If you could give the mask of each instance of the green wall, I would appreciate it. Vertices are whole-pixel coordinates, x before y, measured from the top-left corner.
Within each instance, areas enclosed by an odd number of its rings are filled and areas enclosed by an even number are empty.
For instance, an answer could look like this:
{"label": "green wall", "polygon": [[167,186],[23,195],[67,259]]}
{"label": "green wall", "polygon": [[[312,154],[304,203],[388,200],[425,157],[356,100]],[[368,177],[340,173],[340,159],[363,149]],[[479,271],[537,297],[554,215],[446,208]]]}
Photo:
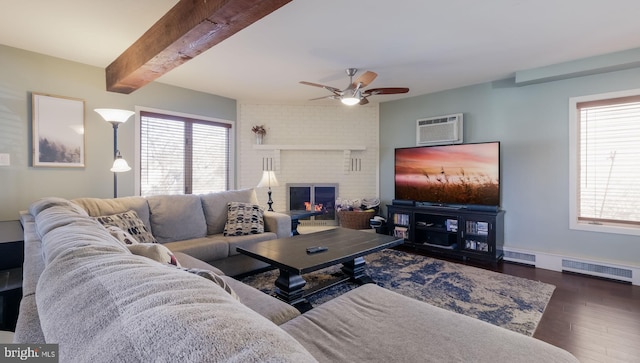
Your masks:
{"label": "green wall", "polygon": [[569,230],[569,97],[640,88],[640,68],[516,87],[513,80],[481,84],[407,99],[383,103],[380,107],[380,179],[382,204],[389,204],[394,196],[393,173],[395,148],[415,145],[415,119],[463,112],[464,116],[464,142],[501,141],[502,207],[505,211],[505,247],[637,266],[640,253],[640,239],[636,236]]}
{"label": "green wall", "polygon": [[[0,221],[18,219],[18,212],[27,208],[30,203],[39,198],[47,196],[70,198],[87,196],[108,198],[113,196],[113,175],[109,170],[112,163],[113,143],[113,127],[94,112],[94,108],[118,108],[132,110],[137,106],[143,106],[236,121],[236,100],[157,83],[152,83],[128,95],[106,92],[104,69],[94,67],[0,45],[0,153],[10,153],[11,166],[0,166]],[[85,167],[80,169],[31,167],[31,92],[85,99]],[[134,161],[134,122],[133,117],[120,127],[118,136],[119,148],[131,166]],[[134,195],[134,172],[119,173],[118,196]]]}

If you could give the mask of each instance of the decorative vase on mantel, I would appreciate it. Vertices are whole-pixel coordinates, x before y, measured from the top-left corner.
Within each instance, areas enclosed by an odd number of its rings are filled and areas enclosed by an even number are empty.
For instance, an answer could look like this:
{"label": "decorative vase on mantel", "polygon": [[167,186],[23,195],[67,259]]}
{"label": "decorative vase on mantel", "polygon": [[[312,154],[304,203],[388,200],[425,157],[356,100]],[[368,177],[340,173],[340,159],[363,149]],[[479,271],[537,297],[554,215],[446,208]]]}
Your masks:
{"label": "decorative vase on mantel", "polygon": [[252,126],[251,131],[255,134],[256,140],[256,144],[259,145],[263,143],[263,138],[266,133],[266,129],[265,129],[264,125],[256,125]]}

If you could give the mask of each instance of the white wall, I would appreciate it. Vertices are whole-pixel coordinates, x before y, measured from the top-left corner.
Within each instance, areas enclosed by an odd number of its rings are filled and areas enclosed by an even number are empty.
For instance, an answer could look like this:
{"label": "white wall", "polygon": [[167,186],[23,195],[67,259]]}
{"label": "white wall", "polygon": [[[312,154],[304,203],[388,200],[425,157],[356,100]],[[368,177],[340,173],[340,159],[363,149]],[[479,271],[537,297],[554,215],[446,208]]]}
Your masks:
{"label": "white wall", "polygon": [[393,148],[415,145],[415,123],[418,118],[464,112],[464,142],[501,141],[502,155],[501,184],[502,207],[505,211],[505,248],[517,249],[631,266],[640,266],[640,238],[634,236],[569,230],[569,97],[639,88],[640,68],[516,87],[512,80],[483,84],[381,104],[380,108],[381,142],[380,147],[381,199],[388,204],[394,197],[393,172]]}
{"label": "white wall", "polygon": [[[261,178],[264,158],[277,158],[277,151],[254,149],[255,136],[251,131],[252,125],[264,125],[267,131],[263,141],[265,145],[319,145],[323,147],[341,145],[354,147],[363,145],[366,150],[353,152],[346,159],[343,150],[280,150],[280,163],[274,165],[279,185],[272,189],[273,207],[276,211],[286,211],[286,183],[339,183],[339,197],[349,199],[378,197],[378,145],[379,117],[377,104],[349,107],[338,103],[330,106],[238,104],[238,187],[243,188],[255,187]],[[361,159],[361,171],[350,171],[350,158]],[[261,204],[266,206],[267,196],[267,188],[260,188],[257,193]]]}

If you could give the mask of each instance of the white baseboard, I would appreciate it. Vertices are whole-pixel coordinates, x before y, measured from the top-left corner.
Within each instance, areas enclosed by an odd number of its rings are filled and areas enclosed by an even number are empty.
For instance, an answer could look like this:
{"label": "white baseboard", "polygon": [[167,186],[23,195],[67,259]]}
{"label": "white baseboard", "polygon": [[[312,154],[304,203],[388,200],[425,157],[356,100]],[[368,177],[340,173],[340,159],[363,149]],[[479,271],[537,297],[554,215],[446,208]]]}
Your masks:
{"label": "white baseboard", "polygon": [[531,265],[540,268],[555,271],[566,271],[573,272],[621,281],[630,282],[631,284],[640,286],[640,267],[636,266],[624,265],[616,264],[604,261],[590,260],[568,256],[559,255],[521,249],[504,246],[504,260]]}

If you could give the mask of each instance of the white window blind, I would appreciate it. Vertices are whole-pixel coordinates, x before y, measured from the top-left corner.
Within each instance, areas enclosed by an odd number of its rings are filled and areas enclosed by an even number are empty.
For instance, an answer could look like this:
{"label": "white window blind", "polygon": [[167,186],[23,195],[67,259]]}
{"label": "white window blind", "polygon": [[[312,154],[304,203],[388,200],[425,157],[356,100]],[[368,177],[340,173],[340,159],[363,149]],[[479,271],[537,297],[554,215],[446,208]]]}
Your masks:
{"label": "white window blind", "polygon": [[617,98],[576,103],[579,126],[578,145],[579,188],[578,195],[578,221],[585,223],[610,225],[622,225],[630,227],[640,227],[640,154],[640,96]]}
{"label": "white window blind", "polygon": [[184,117],[141,111],[140,116],[140,191],[143,196],[163,194],[200,194],[227,190],[229,185],[230,141],[230,124],[207,121]]}

